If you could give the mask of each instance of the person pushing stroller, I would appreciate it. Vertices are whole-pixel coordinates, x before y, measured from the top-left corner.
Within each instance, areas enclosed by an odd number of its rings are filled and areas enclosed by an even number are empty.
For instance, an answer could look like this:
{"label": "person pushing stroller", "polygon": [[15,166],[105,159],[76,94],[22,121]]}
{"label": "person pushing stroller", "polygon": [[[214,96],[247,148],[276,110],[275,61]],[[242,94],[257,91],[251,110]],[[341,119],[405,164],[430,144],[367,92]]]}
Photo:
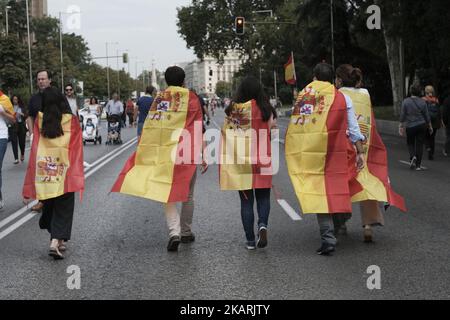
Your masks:
{"label": "person pushing stroller", "polygon": [[112,131],[117,135],[118,133],[118,140],[120,144],[120,133],[122,126],[121,118],[124,111],[124,106],[122,102],[121,102],[117,93],[113,93],[113,99],[109,101],[105,108],[107,116],[108,122],[108,141],[111,142],[109,138]]}

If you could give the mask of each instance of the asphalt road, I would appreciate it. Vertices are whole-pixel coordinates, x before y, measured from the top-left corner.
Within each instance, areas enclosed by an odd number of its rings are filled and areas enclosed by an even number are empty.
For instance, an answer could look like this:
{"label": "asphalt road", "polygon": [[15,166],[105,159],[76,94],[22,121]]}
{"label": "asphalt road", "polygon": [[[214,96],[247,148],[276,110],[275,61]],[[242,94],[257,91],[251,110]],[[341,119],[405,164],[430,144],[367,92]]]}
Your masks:
{"label": "asphalt road", "polygon": [[[241,223],[239,198],[237,192],[220,192],[218,181],[218,168],[214,166],[196,182],[194,227],[198,241],[191,245],[181,245],[178,253],[167,253],[166,248],[168,237],[162,205],[142,199],[108,193],[123,165],[134,149],[134,145],[96,171],[88,178],[83,203],[77,200],[72,240],[65,260],[56,262],[47,257],[49,237],[45,231],[39,230],[36,216],[0,240],[0,299],[251,299],[299,300],[306,299],[450,299],[450,263],[450,218],[450,160],[438,155],[435,163],[424,162],[430,170],[423,172],[412,172],[399,161],[407,158],[405,142],[397,137],[384,137],[389,150],[391,177],[395,189],[406,198],[409,211],[406,215],[393,208],[386,215],[386,227],[376,230],[374,245],[363,244],[358,208],[355,208],[353,220],[349,224],[349,236],[340,238],[337,252],[331,257],[316,256],[315,251],[321,244],[315,216],[305,216],[303,221],[293,222],[273,198],[269,234],[269,245],[268,249],[248,252],[245,247],[245,238]],[[3,169],[3,190],[7,208],[0,214],[0,224],[22,207],[20,194],[26,165],[13,166],[10,148]],[[288,177],[284,161],[281,161],[281,169],[274,181],[289,204],[298,211],[299,206]],[[118,147],[94,146],[85,146],[85,161],[91,164]],[[381,290],[367,289],[368,267],[374,265],[381,268]],[[66,283],[69,277],[67,268],[74,265],[81,269],[81,290],[69,290]],[[124,129],[123,136],[126,142],[135,137],[135,129]],[[0,228],[0,234],[23,217],[27,212]],[[222,123],[224,113],[220,110],[214,119],[218,124]],[[280,127],[286,127],[287,119],[280,119]]]}

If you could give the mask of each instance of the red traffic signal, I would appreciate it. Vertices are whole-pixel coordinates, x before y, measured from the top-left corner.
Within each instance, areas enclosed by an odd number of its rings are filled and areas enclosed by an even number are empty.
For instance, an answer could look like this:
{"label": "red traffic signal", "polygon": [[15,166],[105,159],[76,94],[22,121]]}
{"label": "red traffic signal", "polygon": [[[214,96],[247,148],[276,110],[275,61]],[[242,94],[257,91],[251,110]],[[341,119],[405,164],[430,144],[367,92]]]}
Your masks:
{"label": "red traffic signal", "polygon": [[244,27],[245,29],[245,18],[243,17],[237,17],[235,20],[235,30],[236,34],[241,35],[243,35],[245,32]]}

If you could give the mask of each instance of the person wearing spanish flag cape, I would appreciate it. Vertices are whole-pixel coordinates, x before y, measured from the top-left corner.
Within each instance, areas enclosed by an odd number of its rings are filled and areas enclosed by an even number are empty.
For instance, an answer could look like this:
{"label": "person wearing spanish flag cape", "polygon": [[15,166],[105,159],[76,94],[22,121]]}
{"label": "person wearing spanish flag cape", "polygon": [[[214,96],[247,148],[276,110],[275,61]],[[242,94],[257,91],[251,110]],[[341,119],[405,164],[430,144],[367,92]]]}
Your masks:
{"label": "person wearing spanish flag cape", "polygon": [[84,181],[83,154],[81,130],[78,118],[74,116],[65,98],[57,88],[51,87],[45,89],[42,93],[42,106],[35,120],[33,133],[34,137],[32,144],[29,163],[23,187],[24,202],[28,203],[32,200],[40,200],[43,204],[43,212],[39,222],[41,229],[47,229],[51,236],[49,255],[56,260],[64,259],[63,252],[67,249],[66,244],[71,238],[75,201],[75,193],[84,191]]}
{"label": "person wearing spanish flag cape", "polygon": [[[358,173],[357,180],[364,190],[360,192],[352,197],[352,202],[360,202],[362,225],[364,229],[364,241],[369,243],[373,241],[373,227],[384,226],[384,218],[379,203],[385,203],[389,206],[394,206],[405,212],[406,208],[404,199],[392,190],[388,172],[387,150],[376,127],[376,123],[372,109],[371,98],[369,93],[366,89],[362,88],[363,79],[363,75],[361,70],[345,63],[336,69],[336,87],[344,94],[352,100],[356,114],[358,123],[362,132],[366,138],[364,145],[365,166],[363,170]],[[342,229],[346,229],[345,222],[339,226]]]}
{"label": "person wearing spanish flag cape", "polygon": [[338,91],[333,84],[334,80],[333,67],[325,63],[320,63],[314,69],[314,81],[300,92],[292,115],[286,136],[285,153],[290,177],[304,214],[317,214],[322,244],[321,248],[316,251],[320,255],[329,255],[335,251],[337,240],[334,232],[333,215],[352,212],[352,206],[351,197],[363,190],[356,180],[357,172],[364,168],[363,142],[365,138],[361,133],[352,106],[343,94]]}
{"label": "person wearing spanish flag cape", "polygon": [[[169,252],[177,251],[180,243],[190,243],[195,241],[195,236],[192,232],[192,225],[194,206],[193,196],[196,177],[197,164],[202,164],[202,173],[205,173],[208,167],[206,161],[201,161],[203,142],[203,129],[202,112],[199,100],[196,95],[183,87],[185,78],[185,71],[178,67],[169,67],[164,74],[168,86],[167,90],[159,93],[155,99],[146,120],[136,153],[128,160],[111,191],[124,194],[153,200],[164,204],[166,218],[169,231],[169,242],[167,248]],[[182,203],[181,216],[177,211],[176,203]]]}
{"label": "person wearing spanish flag cape", "polygon": [[[268,242],[267,238],[270,208],[270,199],[273,173],[271,151],[271,135],[270,130],[276,126],[276,112],[271,106],[268,98],[264,92],[260,83],[256,78],[249,76],[244,79],[238,89],[233,103],[225,110],[226,116],[222,132],[220,175],[220,186],[223,191],[239,191],[241,203],[241,216],[247,242],[246,244],[248,251],[266,247]],[[255,225],[254,204],[256,198],[258,221],[258,240],[255,236]]]}
{"label": "person wearing spanish flag cape", "polygon": [[16,120],[14,112],[13,106],[8,96],[7,96],[0,90],[0,210],[4,209],[4,202],[2,194],[2,166],[4,158],[7,148],[9,135],[8,130],[8,123],[14,123]]}

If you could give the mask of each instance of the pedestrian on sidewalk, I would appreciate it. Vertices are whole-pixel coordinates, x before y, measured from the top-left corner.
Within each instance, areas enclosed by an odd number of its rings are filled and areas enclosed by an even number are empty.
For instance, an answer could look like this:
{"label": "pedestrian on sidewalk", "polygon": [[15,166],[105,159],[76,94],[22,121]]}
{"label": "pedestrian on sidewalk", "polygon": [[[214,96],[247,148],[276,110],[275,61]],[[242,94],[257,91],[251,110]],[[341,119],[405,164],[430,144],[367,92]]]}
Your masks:
{"label": "pedestrian on sidewalk", "polygon": [[448,93],[447,91],[447,96],[444,101],[442,109],[443,124],[445,128],[446,134],[446,140],[445,147],[443,151],[444,156],[448,157],[450,153],[450,89]]}
{"label": "pedestrian on sidewalk", "polygon": [[422,92],[422,87],[418,84],[413,84],[410,88],[410,97],[406,98],[403,102],[401,111],[399,132],[402,137],[407,136],[407,141],[410,157],[410,170],[423,171],[422,162],[425,139],[428,132],[431,136],[433,133],[433,129],[429,113],[427,104],[420,96]]}
{"label": "pedestrian on sidewalk", "polygon": [[77,100],[74,88],[75,87],[71,84],[67,84],[65,87],[65,93],[67,101],[72,111],[72,113],[73,115],[78,117],[79,115],[79,109]]}
{"label": "pedestrian on sidewalk", "polygon": [[135,108],[134,113],[134,123],[137,124],[137,134],[139,138],[142,133],[144,125],[151,107],[153,103],[156,90],[153,86],[147,86],[145,93],[142,97],[140,97]]}
{"label": "pedestrian on sidewalk", "polygon": [[[45,69],[40,69],[42,70],[37,71],[36,76],[37,86],[39,91],[31,97],[29,103],[28,108],[28,112],[27,125],[29,130],[30,136],[30,140],[32,143],[35,121],[35,120],[42,109],[42,92],[46,89],[50,87],[52,82],[52,75],[50,71]],[[43,205],[42,201],[37,204],[30,209],[34,212],[41,212]]]}
{"label": "pedestrian on sidewalk", "polygon": [[[222,191],[238,191],[241,203],[241,216],[246,238],[246,246],[248,250],[253,250],[266,247],[268,243],[268,231],[273,171],[271,154],[271,129],[275,127],[275,112],[259,81],[252,76],[248,76],[241,83],[235,95],[233,103],[225,110],[226,116],[222,132],[222,162],[220,166],[220,183]],[[254,207],[255,199],[257,205],[258,223],[257,221],[258,239],[255,235],[255,218]],[[235,163],[235,157],[246,161]],[[239,154],[239,150],[246,150],[244,154]],[[237,145],[233,142],[237,140]],[[232,149],[228,148],[233,145]]]}
{"label": "pedestrian on sidewalk", "polygon": [[319,226],[322,245],[316,252],[320,255],[330,255],[335,251],[337,243],[332,215],[352,212],[352,197],[364,189],[356,181],[357,171],[363,170],[365,166],[363,143],[365,139],[360,130],[351,101],[335,88],[333,84],[335,80],[333,67],[325,63],[320,63],[313,69],[314,81],[310,84],[299,94],[291,119],[286,136],[286,146],[285,151],[289,174],[304,214],[316,214]]}
{"label": "pedestrian on sidewalk", "polygon": [[[169,242],[167,248],[168,252],[177,252],[180,243],[191,243],[195,241],[195,236],[192,230],[192,226],[194,207],[194,190],[197,174],[197,164],[202,163],[202,174],[208,170],[206,159],[200,160],[203,145],[202,122],[202,112],[197,96],[184,87],[185,73],[183,69],[178,67],[171,67],[166,70],[165,75],[166,82],[169,87],[164,91],[159,93],[153,103],[136,152],[127,162],[112,190],[114,192],[140,197],[163,203],[169,232]],[[177,203],[182,203],[181,215],[177,209]]]}
{"label": "pedestrian on sidewalk", "polygon": [[67,101],[57,88],[47,88],[42,93],[41,111],[37,115],[38,122],[34,128],[34,136],[28,168],[23,189],[24,202],[28,203],[36,198],[43,203],[43,212],[39,222],[40,228],[48,231],[51,236],[49,255],[56,260],[64,259],[63,252],[67,249],[66,244],[71,238],[75,201],[75,192],[84,192],[83,150],[80,125],[78,117],[73,115],[73,111],[67,103]]}
{"label": "pedestrian on sidewalk", "polygon": [[[364,232],[364,240],[367,244],[373,242],[373,227],[385,226],[384,217],[380,207],[380,203],[396,206],[403,210],[406,210],[404,200],[392,190],[388,173],[387,150],[380,135],[377,130],[376,123],[372,108],[371,98],[368,90],[363,88],[363,74],[361,70],[345,63],[336,69],[336,87],[352,101],[361,133],[366,137],[363,148],[364,152],[365,166],[363,170],[358,173],[357,181],[365,189],[351,199],[355,202],[360,202],[360,206],[362,225]],[[340,234],[339,230],[346,230],[345,221],[335,221],[335,233]]]}
{"label": "pedestrian on sidewalk", "polygon": [[19,96],[13,96],[12,102],[13,104],[16,120],[15,124],[10,124],[9,129],[9,138],[11,142],[14,158],[15,159],[14,164],[19,164],[19,147],[20,149],[20,161],[24,163],[26,142],[27,129],[26,124],[27,112],[26,108]]}
{"label": "pedestrian on sidewalk", "polygon": [[129,126],[130,128],[133,127],[134,119],[134,115],[135,105],[132,99],[128,99],[126,105],[126,114],[128,118],[129,122]]}
{"label": "pedestrian on sidewalk", "polygon": [[0,103],[0,210],[3,210],[4,206],[4,201],[2,193],[2,168],[4,157],[6,153],[8,142],[9,135],[8,132],[8,124],[11,123],[13,124],[15,121],[15,116],[5,110],[9,110],[12,105],[10,99],[0,91],[1,98]]}
{"label": "pedestrian on sidewalk", "polygon": [[426,148],[428,152],[428,158],[430,161],[434,161],[435,151],[435,144],[436,136],[438,132],[442,127],[442,118],[441,107],[438,99],[435,94],[434,86],[427,86],[425,89],[425,95],[424,99],[427,105],[433,131],[427,130],[426,137]]}

